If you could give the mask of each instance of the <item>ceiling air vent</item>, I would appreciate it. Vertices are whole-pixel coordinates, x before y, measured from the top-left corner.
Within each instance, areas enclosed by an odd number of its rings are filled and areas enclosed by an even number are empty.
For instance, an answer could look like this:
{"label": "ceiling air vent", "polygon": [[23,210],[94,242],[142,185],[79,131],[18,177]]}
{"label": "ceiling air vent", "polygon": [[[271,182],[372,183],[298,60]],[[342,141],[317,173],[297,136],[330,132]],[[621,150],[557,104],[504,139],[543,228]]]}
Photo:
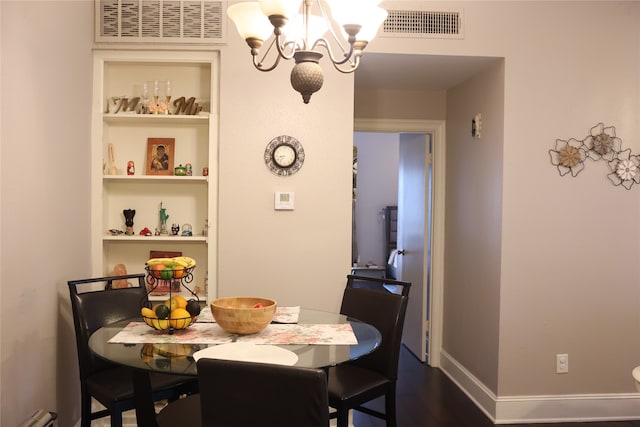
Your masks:
{"label": "ceiling air vent", "polygon": [[221,44],[225,42],[227,21],[225,17],[226,1],[220,0],[95,0],[96,14],[96,43],[102,43],[197,44]]}
{"label": "ceiling air vent", "polygon": [[384,22],[380,34],[381,37],[434,38],[463,38],[462,23],[462,13],[459,11],[431,11],[409,10],[388,10],[388,17]]}

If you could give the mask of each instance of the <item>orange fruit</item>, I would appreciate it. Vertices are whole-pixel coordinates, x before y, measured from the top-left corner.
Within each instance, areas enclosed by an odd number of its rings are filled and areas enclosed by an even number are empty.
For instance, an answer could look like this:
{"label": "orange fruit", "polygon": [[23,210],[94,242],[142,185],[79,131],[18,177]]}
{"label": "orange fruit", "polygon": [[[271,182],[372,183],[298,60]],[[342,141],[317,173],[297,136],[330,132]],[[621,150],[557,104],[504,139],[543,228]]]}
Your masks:
{"label": "orange fruit", "polygon": [[189,326],[191,322],[191,316],[187,310],[182,308],[177,308],[172,310],[169,317],[169,324],[175,329],[183,329]]}
{"label": "orange fruit", "polygon": [[165,306],[169,307],[171,311],[175,310],[177,308],[186,308],[187,304],[187,300],[181,295],[175,295],[168,299],[164,302]]}
{"label": "orange fruit", "polygon": [[173,270],[173,274],[174,278],[180,278],[184,277],[185,273],[185,267],[181,265],[176,265]]}
{"label": "orange fruit", "polygon": [[150,267],[151,273],[152,276],[156,278],[161,278],[162,274],[161,275],[161,271],[165,269],[165,265],[163,264],[155,264]]}

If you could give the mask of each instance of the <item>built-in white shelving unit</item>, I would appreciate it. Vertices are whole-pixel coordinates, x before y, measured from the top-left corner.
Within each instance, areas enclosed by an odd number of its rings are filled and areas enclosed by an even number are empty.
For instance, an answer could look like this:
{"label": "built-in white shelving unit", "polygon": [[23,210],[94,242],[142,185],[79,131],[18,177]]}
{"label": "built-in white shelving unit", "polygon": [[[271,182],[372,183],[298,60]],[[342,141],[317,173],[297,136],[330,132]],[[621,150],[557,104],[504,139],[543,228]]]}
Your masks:
{"label": "built-in white shelving unit", "polygon": [[[111,275],[116,264],[125,264],[128,273],[144,272],[144,265],[151,251],[180,252],[195,259],[197,263],[191,283],[187,284],[192,290],[199,288],[198,296],[203,303],[216,295],[217,187],[218,105],[218,52],[174,51],[120,51],[98,50],[94,52],[94,84],[92,109],[91,244],[92,274],[97,277]],[[113,97],[142,98],[143,83],[171,81],[171,112],[174,99],[194,97],[203,109],[195,115],[177,114],[145,114],[133,111],[114,111]],[[175,138],[174,166],[192,164],[192,176],[158,175],[146,175],[147,149],[147,138]],[[160,203],[169,216],[167,221],[168,229],[174,223],[181,227],[178,235],[140,235],[140,231],[146,227],[153,232],[160,227]],[[125,230],[124,209],[135,209],[134,235],[112,234],[110,230]],[[109,145],[113,147],[117,174],[110,174]],[[193,235],[184,237],[181,233],[185,224],[191,224]],[[131,160],[135,165],[135,175],[127,175],[127,164]],[[151,298],[160,300],[167,297],[159,295]],[[208,168],[208,176],[203,175],[203,168]],[[164,100],[164,90],[161,91],[160,101]],[[205,293],[205,283],[208,279],[208,287]]]}

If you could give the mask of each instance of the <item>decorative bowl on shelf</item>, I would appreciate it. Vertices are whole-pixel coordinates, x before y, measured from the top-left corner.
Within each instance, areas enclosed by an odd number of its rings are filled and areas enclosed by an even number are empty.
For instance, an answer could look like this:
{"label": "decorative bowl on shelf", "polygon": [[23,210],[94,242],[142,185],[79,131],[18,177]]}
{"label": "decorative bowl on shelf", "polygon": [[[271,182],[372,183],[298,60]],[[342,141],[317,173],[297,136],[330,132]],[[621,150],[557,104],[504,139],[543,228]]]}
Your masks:
{"label": "decorative bowl on shelf", "polygon": [[271,321],[275,313],[277,305],[276,301],[271,299],[259,297],[228,297],[214,300],[210,305],[212,314],[215,320],[221,328],[228,332],[238,334],[253,334],[258,332],[265,328]]}

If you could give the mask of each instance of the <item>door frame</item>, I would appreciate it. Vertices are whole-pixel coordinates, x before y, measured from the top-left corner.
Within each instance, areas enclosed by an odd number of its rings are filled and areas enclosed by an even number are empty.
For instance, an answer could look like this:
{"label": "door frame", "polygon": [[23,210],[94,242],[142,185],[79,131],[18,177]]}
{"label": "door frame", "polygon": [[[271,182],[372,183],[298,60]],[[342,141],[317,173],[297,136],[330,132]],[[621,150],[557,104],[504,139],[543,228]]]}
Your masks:
{"label": "door frame", "polygon": [[429,315],[428,365],[440,368],[443,328],[443,293],[444,283],[443,279],[444,263],[444,238],[445,198],[445,158],[446,153],[445,140],[445,120],[383,119],[355,119],[354,120],[354,132],[425,133],[431,134],[433,139],[432,165],[433,169],[433,206],[430,267]]}

